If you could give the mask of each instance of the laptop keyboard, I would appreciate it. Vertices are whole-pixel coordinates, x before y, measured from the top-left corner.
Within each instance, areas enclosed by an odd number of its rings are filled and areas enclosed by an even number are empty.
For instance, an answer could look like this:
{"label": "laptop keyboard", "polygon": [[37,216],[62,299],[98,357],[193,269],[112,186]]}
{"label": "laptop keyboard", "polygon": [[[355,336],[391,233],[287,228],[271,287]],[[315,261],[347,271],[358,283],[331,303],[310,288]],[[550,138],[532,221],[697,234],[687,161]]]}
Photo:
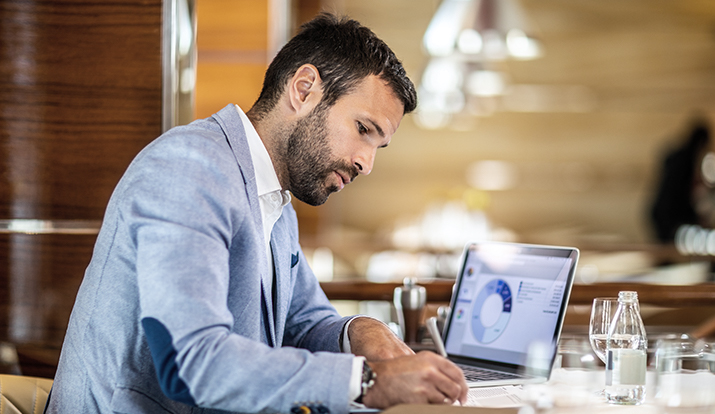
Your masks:
{"label": "laptop keyboard", "polygon": [[500,380],[504,380],[522,378],[522,376],[515,374],[484,369],[471,366],[461,365],[463,364],[456,364],[463,370],[465,378],[468,382],[483,381]]}

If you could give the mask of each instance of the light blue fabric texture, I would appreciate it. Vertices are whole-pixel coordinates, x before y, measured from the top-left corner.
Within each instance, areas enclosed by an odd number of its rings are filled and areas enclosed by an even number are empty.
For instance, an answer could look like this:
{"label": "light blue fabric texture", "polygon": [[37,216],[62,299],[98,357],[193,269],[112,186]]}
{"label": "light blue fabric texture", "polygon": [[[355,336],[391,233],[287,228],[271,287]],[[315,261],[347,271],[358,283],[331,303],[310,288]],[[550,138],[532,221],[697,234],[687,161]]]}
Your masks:
{"label": "light blue fabric texture", "polygon": [[170,130],[143,149],[129,166],[110,199],[93,254],[77,296],[64,343],[48,413],[143,413],[288,412],[299,404],[318,404],[337,414],[349,411],[348,391],[353,355],[339,353],[339,335],[348,318],[341,318],[327,300],[306,261],[299,244],[296,214],[289,203],[274,228],[270,242],[275,270],[275,295],[270,289],[273,270],[267,264],[254,172],[241,119],[231,104],[212,117]]}

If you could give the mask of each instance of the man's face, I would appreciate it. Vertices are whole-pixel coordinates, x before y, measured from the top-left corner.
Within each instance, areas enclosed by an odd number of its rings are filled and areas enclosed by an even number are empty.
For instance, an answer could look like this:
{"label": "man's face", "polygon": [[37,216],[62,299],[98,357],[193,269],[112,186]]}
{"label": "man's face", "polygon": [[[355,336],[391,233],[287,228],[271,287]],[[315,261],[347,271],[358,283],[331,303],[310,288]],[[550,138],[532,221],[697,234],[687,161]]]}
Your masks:
{"label": "man's face", "polygon": [[319,104],[312,112],[297,122],[288,140],[286,159],[289,176],[290,190],[299,200],[314,206],[323,204],[331,193],[339,191],[359,174],[369,174],[373,167],[376,150],[388,145],[403,116],[403,105],[388,86],[379,77],[369,76],[359,83],[354,90],[343,96],[330,108]]}

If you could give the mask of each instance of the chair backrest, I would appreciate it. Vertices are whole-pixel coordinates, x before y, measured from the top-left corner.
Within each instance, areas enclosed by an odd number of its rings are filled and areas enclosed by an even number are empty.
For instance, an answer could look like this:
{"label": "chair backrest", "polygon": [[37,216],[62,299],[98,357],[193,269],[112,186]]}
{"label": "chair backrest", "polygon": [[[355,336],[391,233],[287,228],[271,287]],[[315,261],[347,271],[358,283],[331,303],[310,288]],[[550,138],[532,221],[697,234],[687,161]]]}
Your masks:
{"label": "chair backrest", "polygon": [[51,388],[53,383],[53,379],[15,375],[0,374],[0,414],[42,414]]}

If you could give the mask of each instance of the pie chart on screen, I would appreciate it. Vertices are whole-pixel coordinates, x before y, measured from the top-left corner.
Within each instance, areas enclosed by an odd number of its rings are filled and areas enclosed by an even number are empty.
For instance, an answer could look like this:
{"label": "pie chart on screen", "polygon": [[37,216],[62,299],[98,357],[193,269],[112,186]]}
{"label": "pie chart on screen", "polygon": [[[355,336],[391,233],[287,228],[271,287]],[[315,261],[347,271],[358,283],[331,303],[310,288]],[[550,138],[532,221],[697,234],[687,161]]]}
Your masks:
{"label": "pie chart on screen", "polygon": [[471,325],[474,337],[478,342],[486,344],[493,342],[503,333],[507,326],[510,318],[512,305],[511,291],[508,284],[503,279],[493,279],[486,284],[477,295],[472,311]]}

